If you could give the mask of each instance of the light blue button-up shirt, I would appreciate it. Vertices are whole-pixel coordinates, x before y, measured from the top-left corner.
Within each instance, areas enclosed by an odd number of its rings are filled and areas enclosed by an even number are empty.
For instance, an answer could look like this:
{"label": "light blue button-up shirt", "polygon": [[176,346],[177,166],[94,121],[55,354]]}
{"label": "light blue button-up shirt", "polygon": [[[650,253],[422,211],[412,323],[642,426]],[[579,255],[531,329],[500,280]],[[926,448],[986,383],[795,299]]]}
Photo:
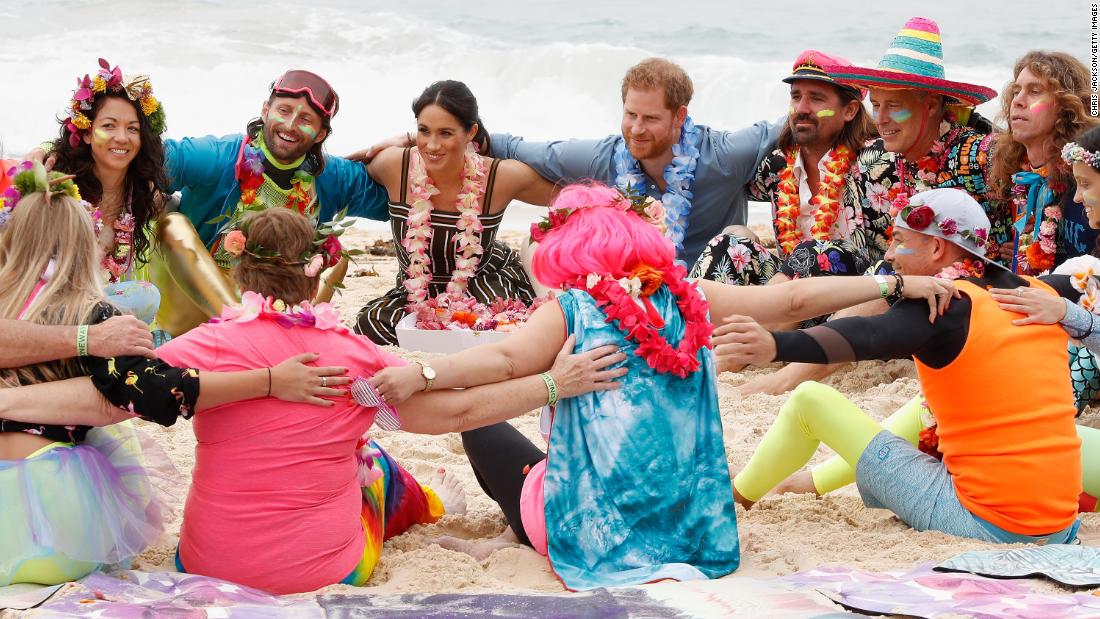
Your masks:
{"label": "light blue button-up shirt", "polygon": [[[694,195],[683,245],[685,250],[677,257],[691,267],[710,240],[731,224],[745,224],[747,219],[746,185],[752,180],[761,160],[774,149],[781,125],[759,122],[740,131],[721,131],[697,124],[700,133],[699,156],[691,190]],[[525,142],[523,138],[506,134],[492,134],[491,139],[493,157],[521,160],[553,183],[572,183],[590,179],[613,185],[617,175],[614,160],[614,153],[624,139],[620,134],[597,140],[578,139],[547,142]],[[659,200],[663,194],[657,183],[647,175],[646,194]]]}

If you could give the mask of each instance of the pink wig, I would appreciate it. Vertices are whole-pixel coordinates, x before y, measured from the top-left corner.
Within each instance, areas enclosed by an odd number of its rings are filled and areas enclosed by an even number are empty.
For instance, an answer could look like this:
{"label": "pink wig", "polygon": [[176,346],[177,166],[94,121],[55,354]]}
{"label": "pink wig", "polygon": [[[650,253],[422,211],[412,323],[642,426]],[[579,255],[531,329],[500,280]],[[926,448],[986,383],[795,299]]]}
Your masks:
{"label": "pink wig", "polygon": [[549,231],[534,253],[532,268],[535,277],[545,286],[555,288],[591,273],[619,278],[627,276],[643,264],[662,271],[672,266],[675,256],[674,246],[659,230],[634,213],[620,210],[612,206],[623,199],[620,192],[601,184],[573,184],[563,189],[550,208],[573,210],[565,223]]}

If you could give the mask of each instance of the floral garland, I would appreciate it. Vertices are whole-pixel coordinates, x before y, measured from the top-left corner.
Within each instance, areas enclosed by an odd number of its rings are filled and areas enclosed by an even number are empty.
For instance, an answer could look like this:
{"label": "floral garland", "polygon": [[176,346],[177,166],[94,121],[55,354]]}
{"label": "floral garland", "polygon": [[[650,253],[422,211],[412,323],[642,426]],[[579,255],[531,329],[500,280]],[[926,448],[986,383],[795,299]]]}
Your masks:
{"label": "floral garland", "polygon": [[[700,154],[698,147],[701,140],[700,132],[688,116],[683,123],[679,142],[672,147],[674,158],[664,172],[666,189],[661,201],[666,213],[666,225],[669,238],[673,241],[678,255],[684,252],[683,241],[686,234],[687,220],[692,208],[693,194],[690,190],[695,178],[694,174]],[[629,152],[624,139],[617,145],[614,158],[616,174],[615,185],[626,194],[645,194],[646,178],[639,164]]]}
{"label": "floral garland", "polygon": [[126,211],[117,218],[113,225],[113,237],[114,251],[103,257],[101,264],[108,276],[108,283],[115,283],[119,281],[123,274],[129,273],[133,264],[133,237],[135,222],[131,207],[132,197],[127,202]]}
{"label": "floral garland", "polygon": [[82,79],[78,78],[65,124],[70,145],[75,148],[80,144],[80,131],[90,129],[91,121],[85,114],[93,109],[95,97],[103,93],[112,92],[124,94],[132,101],[138,103],[144,115],[148,118],[152,131],[159,136],[165,130],[165,114],[162,106],[153,94],[151,81],[144,75],[124,77],[117,66],[113,67],[101,57],[98,61],[100,68],[94,78],[87,74]]}
{"label": "floral garland", "polygon": [[[938,448],[939,440],[937,430],[937,424],[922,393],[922,406],[929,415],[922,415],[922,422],[925,427],[919,432],[918,441],[918,449],[942,461],[943,455]],[[979,260],[965,259],[942,269],[935,277],[952,280],[962,279],[971,277],[976,278],[982,278],[986,269],[983,262]]]}
{"label": "floral garland", "polygon": [[[639,217],[657,228],[664,234],[666,230],[666,213],[663,203],[643,195],[625,193],[620,189],[621,198],[607,206],[611,207],[624,212],[632,212]],[[530,236],[532,242],[541,243],[545,237],[550,231],[563,225],[577,209],[563,209],[550,209],[546,217],[530,225]],[[579,208],[591,208],[590,204]]]}
{"label": "floral garland", "polygon": [[1081,293],[1078,303],[1081,307],[1094,314],[1100,315],[1100,287],[1095,279],[1098,274],[1096,264],[1094,261],[1086,267],[1078,270],[1071,275],[1071,283],[1074,289]]}
{"label": "floral garland", "polygon": [[41,162],[24,161],[7,169],[7,176],[11,179],[11,183],[0,195],[0,232],[4,228],[22,197],[34,192],[62,193],[76,199],[88,212],[91,217],[94,235],[97,239],[102,229],[102,216],[100,210],[83,199],[77,186],[73,181],[71,175],[65,175],[56,171],[47,171]]}
{"label": "floral garland", "polygon": [[470,297],[453,297],[445,295],[425,300],[415,306],[416,328],[424,330],[449,330],[498,331],[507,332],[517,330],[539,306],[553,299],[548,296],[535,298],[529,304],[517,299],[505,299],[498,297],[491,303],[486,305]]}
{"label": "floral garland", "polygon": [[307,327],[346,333],[347,329],[341,322],[338,310],[332,304],[325,302],[312,305],[308,300],[289,308],[285,302],[250,291],[244,291],[239,304],[223,306],[220,316],[211,319],[211,323],[228,322],[246,323],[257,319],[272,320],[284,328]]}
{"label": "floral garland", "polygon": [[[1059,223],[1063,217],[1062,209],[1056,204],[1058,188],[1049,183],[1049,169],[1044,167],[1030,171],[1022,171],[1013,175],[1012,200],[1015,206],[1016,220],[1014,225],[1016,230],[1018,247],[1014,265],[1017,272],[1036,275],[1052,269],[1055,265],[1055,256],[1057,249],[1057,234]],[[1024,232],[1030,222],[1033,227],[1030,233]],[[1025,248],[1021,255],[1019,248]]]}
{"label": "floral garland", "polygon": [[[258,190],[264,183],[264,158],[261,148],[252,145],[252,136],[246,136],[242,142],[234,175],[240,184],[241,194],[238,204],[238,211],[255,211],[262,210],[268,206],[258,194]],[[291,180],[291,188],[287,195],[285,207],[296,210],[303,215],[307,215],[307,209],[313,202],[314,175],[298,168],[294,173]],[[262,143],[262,136],[257,139]]]}
{"label": "floral garland", "polygon": [[[229,266],[234,267],[244,253],[263,260],[279,260],[290,266],[302,265],[304,274],[308,277],[316,277],[325,269],[333,267],[343,258],[351,260],[365,252],[358,249],[348,250],[342,247],[339,237],[354,223],[346,218],[346,208],[337,213],[334,220],[321,224],[316,228],[315,235],[310,247],[299,256],[282,256],[278,251],[266,249],[258,243],[249,240],[248,235],[251,219],[245,219],[238,228],[226,234],[220,247],[223,253],[229,257]],[[338,290],[342,288],[342,284],[332,284]]]}
{"label": "floral garland", "polygon": [[[824,241],[829,240],[832,228],[837,219],[840,208],[840,198],[846,178],[856,154],[845,145],[840,145],[826,153],[823,165],[825,170],[817,191],[809,203],[813,210],[814,223],[811,228],[811,235],[815,240]],[[801,203],[799,193],[799,183],[795,178],[793,172],[799,150],[795,145],[785,154],[786,166],[779,174],[779,184],[777,188],[775,230],[782,252],[789,255],[803,239],[803,233],[797,222],[801,212]]]}
{"label": "floral garland", "polygon": [[[428,299],[431,277],[429,249],[434,230],[431,224],[432,196],[440,193],[428,175],[418,150],[411,152],[409,171],[409,191],[412,201],[407,218],[407,231],[401,242],[409,257],[409,264],[405,271],[406,278],[403,284],[407,292],[407,304],[410,309]],[[471,142],[465,153],[462,185],[455,204],[459,214],[456,226],[458,233],[455,238],[457,252],[455,262],[456,266],[447,285],[445,294],[453,298],[464,297],[469,279],[475,274],[483,249],[481,242],[482,225],[479,217],[486,167],[483,160],[475,151]]]}
{"label": "floral garland", "polygon": [[[917,205],[909,203],[908,199],[903,200],[896,200],[890,211],[890,216],[895,219],[899,217],[911,229],[918,232],[923,232],[935,222],[935,211],[929,206],[922,204]],[[978,246],[978,248],[983,248],[988,238],[988,230],[984,228],[976,228],[972,230],[960,228],[957,221],[951,218],[945,218],[936,225],[940,232],[946,237],[956,235]]]}
{"label": "floral garland", "polygon": [[[627,339],[637,344],[634,354],[645,359],[648,366],[661,373],[668,373],[684,378],[700,368],[699,350],[709,345],[709,338],[714,329],[707,317],[709,306],[694,283],[685,280],[686,270],[682,265],[675,265],[663,272],[643,265],[628,278],[626,287],[623,280],[597,274],[580,277],[570,286],[588,292],[604,312],[608,323],[616,321]],[[647,293],[655,293],[662,283],[668,286],[671,293],[675,296],[685,324],[685,332],[678,346],[674,348],[658,332],[664,325],[659,314],[649,301]],[[630,285],[635,278],[639,281],[636,287]]]}

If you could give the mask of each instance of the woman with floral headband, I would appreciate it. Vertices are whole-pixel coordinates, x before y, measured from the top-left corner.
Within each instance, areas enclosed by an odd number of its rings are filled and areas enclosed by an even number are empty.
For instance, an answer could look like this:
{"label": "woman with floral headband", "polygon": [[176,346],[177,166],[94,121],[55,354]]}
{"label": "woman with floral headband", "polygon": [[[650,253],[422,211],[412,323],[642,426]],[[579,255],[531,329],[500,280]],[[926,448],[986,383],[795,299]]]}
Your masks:
{"label": "woman with floral headband", "polygon": [[[903,294],[901,278],[806,279],[777,286],[745,288],[685,279],[686,269],[675,264],[675,248],[658,227],[664,218],[603,185],[575,185],[564,188],[552,206],[547,220],[531,228],[538,245],[532,270],[544,285],[565,290],[556,300],[539,308],[522,328],[504,341],[434,360],[432,366],[389,368],[372,379],[387,402],[398,402],[413,391],[470,386],[546,370],[564,339],[568,348],[583,351],[612,343],[622,349],[623,389],[566,399],[549,387],[553,409],[545,408],[540,429],[551,437],[546,455],[506,422],[463,433],[463,445],[483,490],[499,504],[515,537],[549,557],[554,570],[569,589],[644,583],[665,578],[684,579],[717,577],[734,571],[740,560],[717,398],[714,358],[708,349],[712,316],[746,313],[778,321],[799,320],[877,297]],[[904,295],[930,299],[935,314],[954,290],[926,278],[905,278]],[[478,556],[495,543],[454,545]]]}
{"label": "woman with floral headband", "polygon": [[107,299],[125,311],[151,324],[160,304],[160,294],[148,280],[146,268],[150,258],[151,226],[161,212],[167,183],[161,135],[165,129],[165,110],[153,94],[152,85],[147,75],[124,76],[119,68],[100,58],[98,71],[79,80],[66,117],[61,119],[60,136],[50,144],[53,158],[52,169],[73,175],[83,197],[98,209],[104,227],[98,242],[104,253],[101,263]]}
{"label": "woman with floral headband", "polygon": [[477,153],[489,153],[489,136],[479,116],[476,99],[464,83],[450,80],[433,83],[413,102],[412,109],[417,121],[416,148],[388,148],[372,160],[367,168],[372,177],[386,186],[390,199],[389,210],[400,270],[395,288],[367,304],[359,313],[357,330],[379,344],[396,344],[396,323],[419,304],[433,297],[459,298],[469,296],[484,304],[499,298],[531,302],[534,292],[517,253],[495,239],[507,205],[514,199],[546,206],[554,193],[553,186],[521,161],[492,159]]}
{"label": "woman with floral headband", "polygon": [[[0,496],[5,497],[0,519],[0,586],[22,581],[49,584],[80,578],[101,565],[114,564],[136,555],[160,536],[167,509],[154,490],[154,480],[175,474],[164,455],[152,450],[128,422],[105,431],[90,428],[136,417],[169,427],[177,420],[230,401],[271,395],[288,400],[331,404],[315,397],[343,392],[315,387],[319,376],[334,386],[348,383],[344,368],[318,368],[302,365],[316,356],[302,355],[257,370],[199,374],[197,370],[139,357],[96,358],[86,352],[88,325],[104,321],[118,312],[103,296],[93,222],[67,176],[54,181],[57,193],[46,193],[46,171],[40,166],[16,175],[14,186],[23,196],[12,209],[0,237],[0,318],[47,325],[78,325],[77,358],[0,370],[0,449]],[[24,388],[33,405],[19,398]],[[111,403],[101,406],[99,393]]]}

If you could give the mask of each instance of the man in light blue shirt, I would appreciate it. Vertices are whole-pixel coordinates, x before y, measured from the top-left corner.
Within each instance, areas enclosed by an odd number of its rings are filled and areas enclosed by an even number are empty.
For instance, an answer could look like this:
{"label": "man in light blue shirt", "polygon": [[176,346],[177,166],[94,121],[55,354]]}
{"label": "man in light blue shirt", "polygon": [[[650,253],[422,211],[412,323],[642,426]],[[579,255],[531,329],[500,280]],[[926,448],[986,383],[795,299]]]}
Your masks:
{"label": "man in light blue shirt", "polygon": [[649,58],[629,69],[622,83],[623,111],[621,134],[595,140],[578,139],[546,142],[525,142],[523,138],[505,134],[492,134],[492,156],[523,161],[552,182],[569,183],[590,179],[638,192],[663,201],[668,212],[669,236],[677,246],[677,257],[690,268],[709,241],[729,225],[746,225],[747,216],[746,184],[752,180],[760,161],[774,149],[780,125],[763,121],[733,133],[693,124],[686,114],[694,90],[690,79],[681,67],[665,59]]}

